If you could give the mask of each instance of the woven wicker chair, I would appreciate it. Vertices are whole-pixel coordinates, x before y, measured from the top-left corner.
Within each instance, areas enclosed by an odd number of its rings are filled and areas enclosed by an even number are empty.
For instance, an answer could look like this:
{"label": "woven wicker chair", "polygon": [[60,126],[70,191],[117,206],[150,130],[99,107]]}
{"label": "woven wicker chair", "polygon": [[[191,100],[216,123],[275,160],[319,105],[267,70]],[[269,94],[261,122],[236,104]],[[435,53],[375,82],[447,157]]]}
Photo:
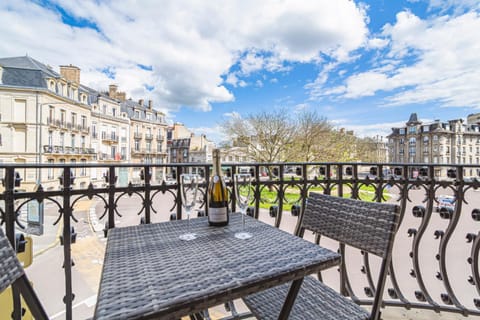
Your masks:
{"label": "woven wicker chair", "polygon": [[[334,320],[343,319],[372,319],[376,320],[380,318],[380,310],[388,266],[390,262],[393,242],[399,218],[399,207],[393,204],[375,203],[311,193],[304,214],[301,218],[300,225],[297,235],[303,237],[304,231],[309,230],[336,240],[342,245],[349,245],[382,258],[382,262],[371,312],[369,313],[351,300],[345,297],[311,276],[305,277],[291,312],[289,319],[330,319]],[[283,303],[287,294],[290,284],[285,284],[245,297],[244,302],[258,319],[277,319]]]}
{"label": "woven wicker chair", "polygon": [[[14,292],[18,292],[22,295],[32,314],[36,320],[43,319],[48,319],[47,315],[35,293],[16,255],[2,229],[0,227],[0,293],[4,291],[8,286],[12,285]],[[17,306],[16,312],[14,312],[13,317],[15,319],[20,319],[21,317],[20,306]]]}

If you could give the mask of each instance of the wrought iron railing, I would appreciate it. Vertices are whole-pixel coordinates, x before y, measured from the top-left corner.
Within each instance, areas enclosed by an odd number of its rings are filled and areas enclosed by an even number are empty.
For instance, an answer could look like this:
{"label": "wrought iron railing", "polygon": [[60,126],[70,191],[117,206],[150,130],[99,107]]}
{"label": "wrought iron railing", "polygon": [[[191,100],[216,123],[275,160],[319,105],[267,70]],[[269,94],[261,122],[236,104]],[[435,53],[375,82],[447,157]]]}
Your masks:
{"label": "wrought iron railing", "polygon": [[[291,221],[301,215],[306,204],[309,192],[320,192],[371,201],[400,203],[402,215],[390,268],[384,305],[408,308],[429,309],[438,312],[451,312],[465,315],[480,315],[480,282],[479,263],[480,241],[480,196],[479,165],[386,164],[372,163],[293,163],[243,164],[224,164],[223,168],[231,196],[230,209],[235,212],[234,187],[229,176],[236,172],[249,172],[254,177],[253,184],[255,198],[249,211],[252,216],[268,221],[277,227],[283,227],[286,221]],[[166,211],[177,219],[182,219],[181,197],[177,197],[179,176],[183,172],[198,173],[204,178],[200,191],[199,214],[208,213],[205,203],[210,164],[174,164],[152,165],[130,164],[44,165],[3,164],[0,168],[0,174],[4,177],[0,197],[1,222],[11,243],[15,244],[16,234],[26,227],[22,222],[22,209],[31,202],[49,203],[58,210],[57,224],[63,221],[62,237],[65,281],[65,311],[67,319],[71,319],[75,288],[72,281],[72,227],[79,222],[74,207],[83,199],[95,199],[103,204],[102,210],[96,212],[100,221],[105,221],[105,236],[108,229],[115,228],[118,220],[124,219],[127,213],[119,205],[124,198],[137,197],[141,200],[137,223],[157,223],[156,217]],[[367,254],[362,252],[357,260],[351,255],[344,256],[346,276],[340,286],[342,292],[361,304],[371,304],[375,290],[372,274],[376,273],[376,267]],[[46,170],[53,167],[62,172],[60,187],[46,192],[40,184],[33,190],[18,191],[21,177],[18,172]],[[68,174],[77,168],[84,170],[103,170],[104,176],[83,187],[73,186],[74,175]],[[162,208],[158,208],[158,198],[169,195],[171,202],[166,205],[162,199]],[[158,180],[159,172],[174,179]],[[130,176],[121,176],[120,172],[126,173]]]}

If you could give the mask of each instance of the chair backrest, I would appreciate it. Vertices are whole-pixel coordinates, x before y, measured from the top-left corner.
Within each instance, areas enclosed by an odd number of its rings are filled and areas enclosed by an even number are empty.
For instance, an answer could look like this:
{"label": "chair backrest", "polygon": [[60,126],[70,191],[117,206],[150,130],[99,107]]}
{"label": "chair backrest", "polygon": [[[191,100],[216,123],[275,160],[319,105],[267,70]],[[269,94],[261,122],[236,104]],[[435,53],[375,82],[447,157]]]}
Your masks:
{"label": "chair backrest", "polygon": [[0,293],[2,292],[11,285],[14,288],[13,301],[14,310],[11,318],[17,319],[21,318],[21,308],[19,296],[14,292],[17,292],[22,295],[30,311],[35,319],[38,320],[48,319],[48,316],[32,287],[27,277],[23,268],[18,259],[14,250],[10,244],[2,229],[0,227]]}
{"label": "chair backrest", "polygon": [[338,241],[384,258],[389,254],[397,227],[400,209],[398,205],[363,201],[332,196],[312,192],[309,196],[306,208],[301,223],[301,229],[305,229],[310,230]]}
{"label": "chair backrest", "polygon": [[[310,193],[305,211],[303,215],[299,232],[303,234],[305,229],[310,230],[356,248],[381,257],[382,259],[370,315],[369,319],[374,320],[380,319],[380,310],[387,272],[392,253],[393,243],[400,217],[400,207],[393,204],[377,203],[331,196],[317,193]],[[346,266],[342,263],[340,278],[344,276]]]}
{"label": "chair backrest", "polygon": [[24,274],[24,270],[16,256],[15,252],[11,246],[9,241],[0,227],[0,293]]}

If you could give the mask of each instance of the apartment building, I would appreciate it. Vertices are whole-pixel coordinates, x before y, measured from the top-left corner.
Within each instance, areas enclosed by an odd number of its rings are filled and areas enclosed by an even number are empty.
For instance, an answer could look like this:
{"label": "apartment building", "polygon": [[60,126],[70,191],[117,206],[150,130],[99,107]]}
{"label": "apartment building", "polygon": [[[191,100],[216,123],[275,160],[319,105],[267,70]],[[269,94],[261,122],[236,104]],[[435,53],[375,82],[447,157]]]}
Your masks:
{"label": "apartment building", "polygon": [[[61,66],[59,74],[50,67],[28,56],[8,58],[0,58],[0,162],[11,163],[47,163],[51,164],[64,163],[111,163],[122,162],[145,163],[167,163],[166,130],[167,126],[164,113],[154,110],[152,100],[145,106],[142,99],[138,103],[126,99],[126,93],[117,91],[117,85],[110,85],[108,92],[99,92],[80,83],[80,68],[71,65]],[[40,183],[47,189],[59,188],[60,169],[32,169],[19,172],[22,178],[22,189],[30,190]],[[74,172],[76,186],[82,187],[91,182],[98,186],[105,183],[104,175],[108,169],[77,168]],[[140,177],[137,170],[119,169],[117,182],[123,185]],[[160,169],[153,172],[153,179],[161,181],[165,173]]]}
{"label": "apartment building", "polygon": [[[167,141],[169,158],[169,162],[174,163],[210,163],[212,160],[212,151],[215,147],[215,143],[207,139],[206,135],[202,134],[200,135],[196,135],[187,128],[181,123],[177,122],[168,128],[167,135]],[[190,167],[185,169],[187,173],[200,174],[203,178],[205,175],[204,169],[199,167]],[[169,172],[174,177],[176,176],[176,172]]]}
{"label": "apartment building", "polygon": [[[0,58],[0,161],[12,163],[86,163],[94,160],[95,152],[90,146],[90,139],[89,128],[91,121],[91,115],[89,103],[89,92],[80,85],[80,74],[79,69],[73,66],[60,66],[60,75],[50,67],[41,63],[30,57]],[[18,170],[23,180],[22,189],[30,190],[40,181],[47,190],[58,186],[58,177],[61,173],[54,169]],[[89,174],[88,169],[80,169],[76,174],[78,185],[85,185],[89,180]]]}
{"label": "apartment building", "polygon": [[[462,119],[456,119],[443,122],[438,120],[428,123],[423,123],[419,121],[416,113],[412,113],[409,119],[404,127],[392,128],[392,133],[388,136],[389,152],[390,161],[394,163],[419,163],[418,168],[412,168],[411,175],[415,175],[421,170],[421,164],[433,163],[434,164],[475,164],[480,165],[480,124],[476,122],[479,118],[474,115],[469,115],[467,122]],[[478,177],[480,172],[478,169],[465,169],[464,174],[467,177]],[[448,165],[434,172],[435,177],[447,177]]]}
{"label": "apartment building", "polygon": [[[141,99],[137,102],[130,99],[121,102],[122,109],[127,115],[130,121],[130,136],[129,140],[131,155],[130,162],[142,164],[159,164],[166,163],[168,158],[166,137],[167,127],[165,114],[154,109],[152,100],[149,100],[147,105],[143,104],[145,100]],[[157,183],[161,182],[164,178],[166,173],[164,168],[154,168],[151,176],[152,182]],[[130,174],[135,182],[140,179],[140,167],[136,168],[132,168]]]}

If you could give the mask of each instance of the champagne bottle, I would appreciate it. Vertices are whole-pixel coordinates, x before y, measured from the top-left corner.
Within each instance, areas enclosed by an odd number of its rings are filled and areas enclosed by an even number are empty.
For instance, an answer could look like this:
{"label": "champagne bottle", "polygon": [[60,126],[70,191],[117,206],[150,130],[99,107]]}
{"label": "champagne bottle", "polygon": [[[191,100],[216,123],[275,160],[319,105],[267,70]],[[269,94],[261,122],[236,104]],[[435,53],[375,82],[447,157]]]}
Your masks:
{"label": "champagne bottle", "polygon": [[215,226],[223,226],[227,225],[229,221],[228,208],[228,193],[224,182],[221,175],[220,154],[220,149],[214,149],[212,153],[213,163],[213,168],[212,177],[209,185],[208,192],[208,221],[210,225]]}

